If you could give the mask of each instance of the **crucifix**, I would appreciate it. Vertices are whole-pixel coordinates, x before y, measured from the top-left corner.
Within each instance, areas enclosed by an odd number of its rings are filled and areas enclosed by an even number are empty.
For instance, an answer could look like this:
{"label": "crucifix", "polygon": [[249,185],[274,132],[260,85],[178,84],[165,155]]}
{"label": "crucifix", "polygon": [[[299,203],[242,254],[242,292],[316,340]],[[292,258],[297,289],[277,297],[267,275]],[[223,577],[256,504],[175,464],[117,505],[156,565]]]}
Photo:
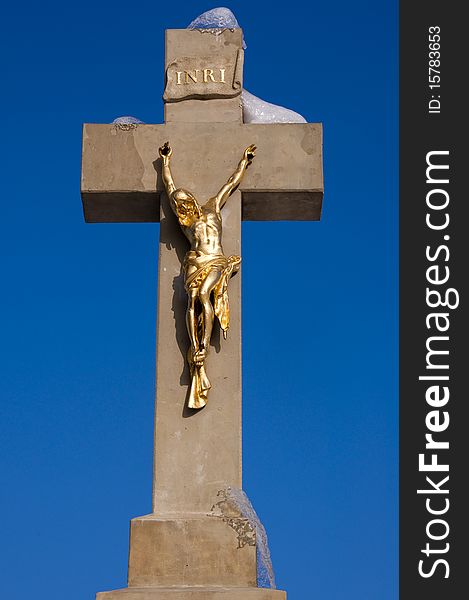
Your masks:
{"label": "crucifix", "polygon": [[[243,74],[243,41],[241,29],[212,30],[166,30],[164,124],[84,124],[81,191],[86,222],[160,222],[157,318],[157,347],[153,502],[152,513],[131,520],[128,589],[98,593],[98,600],[115,600],[122,595],[128,600],[241,600],[285,600],[285,591],[257,587],[258,542],[245,517],[226,499],[231,488],[242,489],[241,446],[241,276],[233,273],[240,267],[242,220],[319,220],[323,193],[322,162],[322,129],[320,124],[243,124],[240,100]],[[201,287],[209,272],[217,272],[215,286],[232,261],[225,280],[230,296],[230,329],[226,340],[222,338],[223,326],[210,326],[210,336],[199,335],[190,320],[191,284],[195,279],[200,323],[205,318]],[[188,254],[197,252],[182,233],[193,225],[198,214],[202,222],[204,206],[189,199],[188,191],[194,199],[211,199],[214,213],[218,197],[222,203],[223,251],[213,250],[211,269],[203,269],[206,258]],[[210,377],[210,394],[192,395],[195,375],[200,374],[200,366],[206,367]],[[225,188],[240,163],[243,156],[250,166],[229,190]],[[216,288],[207,285],[208,295]]]}
{"label": "crucifix", "polygon": [[[176,187],[171,173],[170,162],[172,151],[168,141],[158,150],[162,160],[162,175],[167,197],[183,231],[191,245],[191,250],[186,253],[183,264],[185,287],[188,294],[188,305],[186,313],[186,322],[190,343],[187,357],[191,373],[190,391],[187,406],[192,409],[202,408],[206,405],[211,385],[205,371],[205,363],[209,349],[215,316],[217,317],[225,339],[229,325],[228,280],[234,272],[238,270],[241,259],[238,255],[227,257],[223,254],[222,241],[222,219],[221,210],[230,196],[237,190],[247,169],[255,156],[255,145],[247,146],[236,170],[222,187],[219,192],[202,205],[190,191]],[[213,294],[213,307],[210,295]]]}

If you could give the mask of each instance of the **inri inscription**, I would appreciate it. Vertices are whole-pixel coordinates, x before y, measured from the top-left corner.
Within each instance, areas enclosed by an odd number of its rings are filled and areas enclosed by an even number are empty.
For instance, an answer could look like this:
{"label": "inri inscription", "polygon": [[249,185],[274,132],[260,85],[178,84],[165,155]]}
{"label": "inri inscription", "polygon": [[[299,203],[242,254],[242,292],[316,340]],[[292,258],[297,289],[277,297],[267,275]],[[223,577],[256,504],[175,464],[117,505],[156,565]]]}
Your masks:
{"label": "inri inscription", "polygon": [[167,102],[175,102],[188,99],[196,99],[231,98],[240,95],[242,90],[243,50],[239,48],[237,52],[232,52],[227,56],[219,55],[199,57],[184,57],[178,58],[169,64],[166,71],[166,85],[163,99]]}

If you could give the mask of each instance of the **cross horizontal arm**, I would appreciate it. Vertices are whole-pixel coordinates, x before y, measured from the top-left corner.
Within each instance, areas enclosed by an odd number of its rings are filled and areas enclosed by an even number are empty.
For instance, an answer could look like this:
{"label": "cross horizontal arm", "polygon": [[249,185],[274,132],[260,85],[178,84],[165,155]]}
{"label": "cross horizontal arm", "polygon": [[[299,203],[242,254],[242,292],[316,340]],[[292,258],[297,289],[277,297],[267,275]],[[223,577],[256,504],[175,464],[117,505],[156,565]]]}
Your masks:
{"label": "cross horizontal arm", "polygon": [[[322,124],[265,124],[211,123],[169,123],[158,125],[140,125],[125,128],[107,124],[85,124],[83,130],[83,143],[81,189],[85,218],[86,222],[159,222],[159,195],[164,191],[158,149],[168,139],[173,150],[172,169],[176,186],[190,190],[204,203],[208,194],[215,195],[236,166],[245,147],[253,143],[257,146],[256,159],[248,170],[241,186],[243,202],[243,220],[316,220],[320,219],[323,191],[322,155]],[[210,179],[210,191],[200,181]]]}

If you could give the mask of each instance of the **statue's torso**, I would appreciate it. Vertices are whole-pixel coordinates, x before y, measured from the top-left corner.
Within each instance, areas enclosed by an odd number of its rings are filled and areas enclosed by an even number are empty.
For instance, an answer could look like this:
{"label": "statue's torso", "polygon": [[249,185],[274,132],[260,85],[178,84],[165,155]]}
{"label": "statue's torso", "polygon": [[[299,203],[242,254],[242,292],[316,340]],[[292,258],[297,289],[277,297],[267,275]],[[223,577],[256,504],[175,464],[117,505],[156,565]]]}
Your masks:
{"label": "statue's torso", "polygon": [[183,228],[185,234],[191,245],[191,250],[198,252],[205,255],[218,255],[223,254],[222,242],[222,221],[220,212],[212,207],[203,206],[202,209],[202,216],[195,219],[191,225]]}

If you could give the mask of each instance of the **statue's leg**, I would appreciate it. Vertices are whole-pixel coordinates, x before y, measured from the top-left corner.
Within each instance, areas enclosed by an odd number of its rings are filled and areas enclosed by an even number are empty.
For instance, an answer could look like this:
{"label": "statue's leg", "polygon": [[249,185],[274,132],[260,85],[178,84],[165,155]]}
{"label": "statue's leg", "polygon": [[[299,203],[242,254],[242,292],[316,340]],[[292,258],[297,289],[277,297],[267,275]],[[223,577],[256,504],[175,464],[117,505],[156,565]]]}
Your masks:
{"label": "statue's leg", "polygon": [[210,295],[221,276],[221,271],[217,269],[213,269],[209,273],[201,285],[199,292],[199,299],[202,305],[203,317],[203,338],[201,341],[201,350],[203,350],[206,356],[208,352],[213,327],[214,317],[214,310],[211,302]]}
{"label": "statue's leg", "polygon": [[199,342],[197,334],[197,317],[195,308],[195,304],[197,297],[198,293],[198,289],[189,289],[188,294],[188,304],[186,314],[186,324],[189,337],[191,345],[192,355],[194,356],[198,352],[199,348]]}

